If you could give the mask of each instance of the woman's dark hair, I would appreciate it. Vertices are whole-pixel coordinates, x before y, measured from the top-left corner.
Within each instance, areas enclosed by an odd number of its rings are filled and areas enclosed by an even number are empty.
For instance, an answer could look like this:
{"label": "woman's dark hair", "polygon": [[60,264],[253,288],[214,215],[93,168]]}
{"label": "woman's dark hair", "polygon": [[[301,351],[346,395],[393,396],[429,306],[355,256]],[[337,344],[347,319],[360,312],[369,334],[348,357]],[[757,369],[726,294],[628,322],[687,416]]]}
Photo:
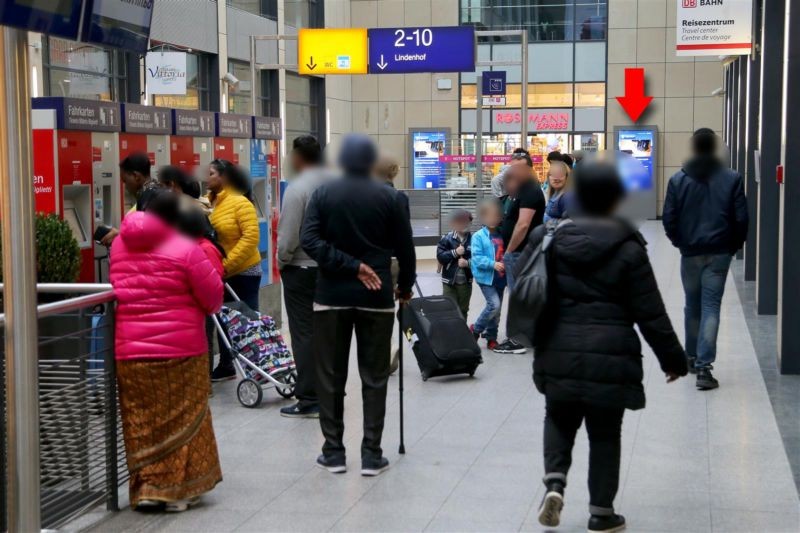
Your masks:
{"label": "woman's dark hair", "polygon": [[250,179],[245,171],[238,166],[226,160],[220,159],[215,159],[210,164],[219,174],[223,176],[228,184],[237,191],[243,195],[253,203],[252,186]]}
{"label": "woman's dark hair", "polygon": [[145,210],[147,212],[153,214],[170,226],[177,226],[180,216],[179,200],[177,195],[172,191],[165,189],[154,189],[148,200]]}
{"label": "woman's dark hair", "polygon": [[524,160],[527,166],[533,168],[533,162],[531,157],[529,153],[523,149],[516,149],[512,154],[511,159],[512,161],[519,160]]}
{"label": "woman's dark hair", "polygon": [[122,171],[130,173],[137,172],[144,176],[149,176],[151,167],[149,158],[146,153],[137,152],[128,156],[120,162],[119,166]]}
{"label": "woman's dark hair", "polygon": [[554,161],[563,161],[563,156],[561,152],[559,151],[551,151],[547,156],[546,160],[550,163]]}
{"label": "woman's dark hair", "polygon": [[181,211],[177,225],[179,231],[188,237],[195,239],[199,239],[203,238],[209,240],[221,253],[224,258],[226,254],[224,250],[218,241],[216,233],[207,216],[198,209],[190,209]]}
{"label": "woman's dark hair", "polygon": [[614,209],[625,196],[625,188],[615,165],[608,162],[592,162],[581,165],[575,170],[574,179],[575,195],[581,212],[588,215],[597,216],[610,215]]}
{"label": "woman's dark hair", "polygon": [[201,191],[200,184],[180,168],[175,166],[165,166],[160,169],[159,174],[159,182],[164,185],[169,186],[177,185],[183,193],[193,198],[199,199]]}

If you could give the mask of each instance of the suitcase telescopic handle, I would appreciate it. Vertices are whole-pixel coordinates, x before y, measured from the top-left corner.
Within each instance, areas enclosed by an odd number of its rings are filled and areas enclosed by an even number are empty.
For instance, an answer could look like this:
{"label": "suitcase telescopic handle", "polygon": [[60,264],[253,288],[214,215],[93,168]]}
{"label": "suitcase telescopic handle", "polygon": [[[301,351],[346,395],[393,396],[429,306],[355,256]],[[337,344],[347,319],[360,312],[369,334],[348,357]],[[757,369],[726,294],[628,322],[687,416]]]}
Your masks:
{"label": "suitcase telescopic handle", "polygon": [[417,292],[421,298],[424,297],[424,296],[419,285],[418,281],[415,279],[414,285]]}

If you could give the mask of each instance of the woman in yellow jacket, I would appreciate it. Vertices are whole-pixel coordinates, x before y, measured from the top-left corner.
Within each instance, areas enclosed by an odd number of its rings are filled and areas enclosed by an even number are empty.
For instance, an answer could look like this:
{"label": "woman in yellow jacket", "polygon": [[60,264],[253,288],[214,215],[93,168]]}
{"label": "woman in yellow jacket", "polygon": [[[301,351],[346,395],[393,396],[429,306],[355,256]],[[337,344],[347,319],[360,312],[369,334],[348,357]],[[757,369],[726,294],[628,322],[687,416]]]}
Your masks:
{"label": "woman in yellow jacket", "polygon": [[[231,162],[217,159],[211,162],[207,181],[208,195],[212,210],[209,219],[226,254],[223,263],[225,270],[225,280],[242,300],[253,310],[258,310],[258,298],[262,274],[260,253],[258,249],[260,234],[256,210],[250,199],[251,189],[248,177]],[[220,360],[218,366],[212,371],[212,381],[222,381],[235,378],[236,374],[231,353],[220,342]]]}

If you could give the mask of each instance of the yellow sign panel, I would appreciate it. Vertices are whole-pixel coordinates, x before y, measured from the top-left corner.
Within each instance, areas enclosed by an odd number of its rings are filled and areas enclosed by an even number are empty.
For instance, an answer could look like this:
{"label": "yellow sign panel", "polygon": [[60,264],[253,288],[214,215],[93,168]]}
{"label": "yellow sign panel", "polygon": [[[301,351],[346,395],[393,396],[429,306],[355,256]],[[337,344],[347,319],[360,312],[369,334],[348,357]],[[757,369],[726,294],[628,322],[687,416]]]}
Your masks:
{"label": "yellow sign panel", "polygon": [[298,72],[305,75],[322,74],[366,74],[368,70],[368,44],[367,29],[363,28],[355,29],[300,29],[298,40]]}

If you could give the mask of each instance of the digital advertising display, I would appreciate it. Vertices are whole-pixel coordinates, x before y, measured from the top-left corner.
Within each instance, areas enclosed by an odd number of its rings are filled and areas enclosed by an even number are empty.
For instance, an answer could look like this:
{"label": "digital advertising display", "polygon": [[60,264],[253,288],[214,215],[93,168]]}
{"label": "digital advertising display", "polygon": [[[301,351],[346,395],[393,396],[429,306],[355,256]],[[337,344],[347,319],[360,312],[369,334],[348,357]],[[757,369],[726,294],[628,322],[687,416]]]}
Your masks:
{"label": "digital advertising display", "polygon": [[154,0],[89,0],[87,4],[87,10],[84,16],[83,41],[112,46],[142,53],[146,53],[150,31]]}
{"label": "digital advertising display", "polygon": [[620,172],[628,191],[652,190],[654,186],[654,177],[655,131],[647,129],[641,130],[618,130],[617,135],[617,146],[621,156],[619,160]]}
{"label": "digital advertising display", "polygon": [[412,144],[410,153],[413,189],[437,189],[445,186],[445,163],[440,160],[445,151],[447,137],[449,132],[445,130],[411,130],[409,136]]}

